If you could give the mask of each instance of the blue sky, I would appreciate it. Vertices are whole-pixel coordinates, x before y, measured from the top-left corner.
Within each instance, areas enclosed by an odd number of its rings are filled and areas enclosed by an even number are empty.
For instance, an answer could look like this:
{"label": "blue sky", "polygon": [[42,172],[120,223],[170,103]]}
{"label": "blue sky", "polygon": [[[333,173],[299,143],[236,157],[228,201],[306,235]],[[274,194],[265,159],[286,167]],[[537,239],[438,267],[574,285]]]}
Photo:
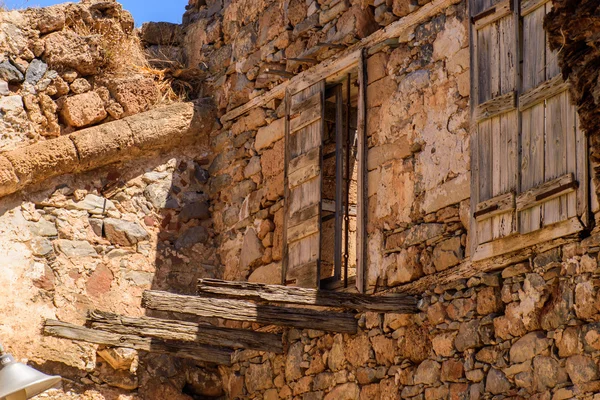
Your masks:
{"label": "blue sky", "polygon": [[[189,2],[186,0],[119,0],[125,9],[132,13],[136,22],[136,26],[140,26],[143,22],[154,21],[162,21],[180,23],[185,10],[185,7]],[[5,5],[10,8],[40,7],[66,2],[66,0],[4,0]]]}

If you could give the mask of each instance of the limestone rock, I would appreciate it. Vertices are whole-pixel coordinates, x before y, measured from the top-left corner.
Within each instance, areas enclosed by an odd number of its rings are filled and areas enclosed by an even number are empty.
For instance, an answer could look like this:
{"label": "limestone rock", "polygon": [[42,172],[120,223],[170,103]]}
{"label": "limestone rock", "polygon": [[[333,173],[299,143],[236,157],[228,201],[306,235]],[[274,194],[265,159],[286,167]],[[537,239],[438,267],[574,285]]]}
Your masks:
{"label": "limestone rock", "polygon": [[422,362],[418,367],[415,373],[414,382],[416,384],[423,384],[430,385],[435,383],[439,381],[440,377],[441,367],[439,363],[433,360],[428,359]]}
{"label": "limestone rock", "polygon": [[118,370],[128,370],[132,369],[132,365],[136,365],[138,361],[137,351],[129,348],[110,348],[100,349],[97,351],[98,355],[108,363],[113,369]]}
{"label": "limestone rock", "polygon": [[124,78],[110,81],[108,86],[111,94],[124,110],[122,117],[133,115],[149,110],[158,101],[160,93],[156,84],[153,79],[142,77],[135,77],[131,78]]}
{"label": "limestone rock", "polygon": [[5,60],[0,63],[0,78],[5,81],[11,83],[18,83],[23,81],[25,77],[22,72],[18,69],[9,61]]}
{"label": "limestone rock", "polygon": [[199,396],[213,398],[219,397],[223,395],[223,386],[220,374],[215,368],[215,370],[206,368],[196,368],[192,370],[186,370],[186,379],[188,388],[196,395]]}
{"label": "limestone rock", "polygon": [[531,359],[536,355],[540,354],[550,346],[551,340],[547,339],[543,332],[532,332],[522,337],[514,343],[510,350],[510,359],[511,363],[520,363]]}
{"label": "limestone rock", "polygon": [[288,353],[285,362],[285,377],[287,382],[291,382],[298,379],[302,376],[302,369],[300,364],[302,363],[303,347],[302,342],[297,342],[290,345]]}
{"label": "limestone rock", "polygon": [[136,244],[141,241],[147,240],[149,236],[148,232],[138,223],[112,218],[107,218],[104,222],[104,230],[107,238],[111,243],[126,246],[131,246]]}
{"label": "limestone rock", "polygon": [[199,243],[206,243],[209,237],[207,230],[202,226],[197,226],[188,229],[182,233],[175,243],[175,248],[178,250],[182,250],[190,248]]}
{"label": "limestone rock", "polygon": [[53,243],[57,252],[59,252],[70,258],[80,257],[95,256],[98,254],[93,247],[86,241],[75,241],[63,239],[59,239],[54,241]]}
{"label": "limestone rock", "polygon": [[268,389],[273,387],[273,371],[270,362],[267,362],[263,364],[250,364],[246,372],[245,380],[247,389],[249,393],[255,393],[256,391]]}
{"label": "limestone rock", "polygon": [[488,373],[486,381],[486,391],[487,391],[493,394],[505,394],[511,387],[510,383],[503,372],[495,368],[491,368]]}
{"label": "limestone rock", "polygon": [[360,392],[359,388],[357,384],[352,382],[348,382],[337,386],[332,389],[324,398],[324,400],[354,400],[359,398],[359,394]]}
{"label": "limestone rock", "polygon": [[178,45],[181,39],[181,26],[177,24],[165,22],[147,22],[142,25],[141,34],[141,39],[149,44],[162,45]]}
{"label": "limestone rock", "polygon": [[45,44],[45,57],[50,66],[54,68],[59,67],[75,70],[84,76],[96,74],[104,62],[104,52],[100,43],[99,35],[81,36],[70,30],[65,31],[55,32],[48,35],[44,38]]}
{"label": "limestone rock", "polygon": [[37,24],[37,28],[41,34],[46,34],[63,29],[66,21],[66,17],[63,9],[59,6],[48,7],[40,8],[36,16]]}
{"label": "limestone rock", "polygon": [[248,282],[268,284],[274,284],[276,285],[281,284],[282,276],[282,267],[281,262],[274,262],[267,265],[262,266],[253,271],[248,278]]}
{"label": "limestone rock", "polygon": [[479,320],[471,320],[473,321],[464,322],[460,325],[458,334],[455,339],[455,346],[458,351],[462,352],[467,349],[478,347],[482,344],[478,331],[479,327]]}
{"label": "limestone rock", "polygon": [[68,125],[79,128],[95,124],[103,120],[107,117],[107,113],[104,107],[104,103],[100,97],[96,92],[89,92],[69,97],[65,99],[61,110],[61,114],[64,120]]}
{"label": "limestone rock", "polygon": [[93,215],[101,215],[111,213],[117,211],[115,204],[110,200],[103,197],[92,194],[87,194],[83,200],[78,202],[74,204],[73,208],[80,210],[84,210]]}
{"label": "limestone rock", "polygon": [[464,256],[464,250],[461,245],[460,237],[454,237],[438,244],[434,249],[433,256],[433,262],[437,271],[441,271],[457,265],[461,262]]}
{"label": "limestone rock", "polygon": [[566,362],[566,369],[570,379],[575,384],[579,384],[598,379],[598,369],[596,363],[590,357],[583,355],[575,355],[568,358]]}
{"label": "limestone rock", "polygon": [[47,70],[47,64],[42,61],[38,59],[34,59],[29,65],[26,72],[25,77],[25,81],[33,85],[37,84],[43,77]]}
{"label": "limestone rock", "polygon": [[261,242],[258,237],[255,230],[251,228],[245,234],[240,256],[240,267],[243,272],[252,266],[262,258],[264,249]]}
{"label": "limestone rock", "polygon": [[193,219],[204,220],[209,219],[210,217],[208,205],[205,201],[198,201],[187,204],[182,208],[179,214],[179,218],[182,222],[186,223]]}

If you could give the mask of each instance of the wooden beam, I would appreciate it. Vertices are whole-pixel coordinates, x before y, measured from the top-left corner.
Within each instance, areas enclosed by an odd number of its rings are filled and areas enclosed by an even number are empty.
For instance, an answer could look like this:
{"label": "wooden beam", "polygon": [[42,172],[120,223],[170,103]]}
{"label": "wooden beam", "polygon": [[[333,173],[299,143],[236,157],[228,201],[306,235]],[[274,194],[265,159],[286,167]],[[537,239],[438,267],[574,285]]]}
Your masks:
{"label": "wooden beam", "polygon": [[199,279],[198,289],[200,293],[221,296],[229,298],[238,298],[259,301],[266,301],[278,303],[342,308],[363,311],[406,313],[417,313],[416,299],[409,296],[373,296],[357,293],[349,293],[331,292],[304,288],[243,282],[234,282],[211,279]]}
{"label": "wooden beam", "polygon": [[526,234],[514,235],[479,245],[475,253],[472,258],[473,261],[480,261],[495,256],[512,252],[533,246],[539,243],[574,234],[583,230],[584,228],[577,216],[569,219],[537,230]]}
{"label": "wooden beam", "polygon": [[474,28],[478,30],[511,14],[512,12],[512,0],[505,0],[500,3],[493,6],[472,17],[472,23],[474,24]]}
{"label": "wooden beam", "polygon": [[353,313],[345,313],[326,311],[320,311],[298,308],[264,305],[242,300],[233,300],[179,295],[166,292],[154,291],[144,291],[142,305],[146,308],[158,310],[185,313],[208,317],[214,317],[242,321],[248,321],[268,325],[277,325],[346,333],[357,333],[357,323]]}
{"label": "wooden beam", "polygon": [[176,357],[192,359],[199,361],[223,365],[231,365],[231,355],[234,351],[217,347],[203,345],[191,342],[165,341],[133,335],[125,335],[95,330],[55,320],[46,320],[44,328],[44,334],[51,336],[85,342],[104,345],[129,348],[154,353],[168,354]]}
{"label": "wooden beam", "polygon": [[252,109],[263,105],[274,99],[282,99],[288,86],[298,91],[306,87],[309,82],[313,83],[347,68],[346,66],[358,63],[360,49],[367,48],[391,38],[398,38],[398,43],[405,43],[412,39],[414,27],[419,24],[425,22],[441,12],[450,6],[458,3],[462,0],[433,0],[416,11],[379,30],[343,51],[327,60],[301,73],[277,86],[271,90],[228,112],[221,117],[221,122],[226,123],[246,113]]}
{"label": "wooden beam", "polygon": [[215,327],[209,324],[199,324],[190,322],[159,319],[147,317],[134,318],[100,311],[90,311],[88,319],[91,324],[91,328],[124,335],[131,335],[156,338],[164,340],[185,341],[239,349],[248,349],[278,353],[283,353],[282,335],[256,332],[250,330]]}

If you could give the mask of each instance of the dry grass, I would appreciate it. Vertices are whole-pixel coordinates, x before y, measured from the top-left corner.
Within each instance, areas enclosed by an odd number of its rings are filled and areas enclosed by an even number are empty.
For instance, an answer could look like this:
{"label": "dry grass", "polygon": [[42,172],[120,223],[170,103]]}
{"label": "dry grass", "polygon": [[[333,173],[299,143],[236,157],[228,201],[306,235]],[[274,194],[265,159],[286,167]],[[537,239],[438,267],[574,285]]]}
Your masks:
{"label": "dry grass", "polygon": [[104,75],[118,77],[125,77],[139,74],[153,79],[156,83],[160,92],[159,104],[165,104],[185,100],[187,91],[176,90],[172,89],[178,86],[174,78],[169,76],[168,69],[160,70],[152,67],[146,55],[138,35],[134,33],[126,34],[115,20],[100,26],[91,26],[80,20],[69,22],[68,27],[80,36],[96,35],[100,36],[100,43],[105,55],[105,63],[102,70]]}

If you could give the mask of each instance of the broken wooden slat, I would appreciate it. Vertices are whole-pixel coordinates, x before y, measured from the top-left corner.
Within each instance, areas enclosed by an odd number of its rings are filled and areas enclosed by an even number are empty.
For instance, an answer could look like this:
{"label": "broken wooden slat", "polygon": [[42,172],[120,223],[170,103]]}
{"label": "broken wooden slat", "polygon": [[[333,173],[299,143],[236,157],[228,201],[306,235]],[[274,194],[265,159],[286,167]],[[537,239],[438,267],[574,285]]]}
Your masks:
{"label": "broken wooden slat", "polygon": [[320,105],[304,111],[297,117],[290,120],[290,133],[294,133],[318,120],[322,118],[322,112]]}
{"label": "broken wooden slat", "polygon": [[305,99],[292,104],[290,108],[290,116],[295,116],[307,110],[313,109],[313,108],[321,106],[322,96],[320,92],[318,92],[309,97]]}
{"label": "broken wooden slat", "polygon": [[522,111],[535,105],[568,89],[568,82],[563,81],[562,75],[558,75],[553,78],[542,83],[536,87],[527,91],[519,97],[519,110]]}
{"label": "broken wooden slat", "polygon": [[166,341],[132,335],[125,335],[91,329],[55,320],[46,320],[44,328],[44,334],[56,337],[91,343],[104,345],[130,348],[153,353],[168,354],[176,357],[192,359],[199,361],[223,365],[231,365],[231,355],[234,351],[230,350],[191,342]]}
{"label": "broken wooden slat", "polygon": [[268,325],[277,325],[321,330],[326,331],[348,333],[355,333],[357,329],[357,324],[353,313],[344,313],[313,310],[257,304],[249,301],[211,298],[205,298],[197,296],[188,296],[158,291],[144,291],[142,305],[150,309],[184,313],[208,317],[214,317],[242,321],[248,321]]}
{"label": "broken wooden slat", "polygon": [[501,214],[506,213],[515,209],[515,193],[507,193],[482,202],[477,204],[474,216],[478,221],[489,218],[493,216]]}
{"label": "broken wooden slat", "polygon": [[288,170],[288,180],[290,187],[294,187],[315,177],[320,173],[320,160],[321,146],[314,148],[303,154],[290,160]]}
{"label": "broken wooden slat", "polygon": [[572,172],[555,179],[547,182],[536,187],[532,188],[517,196],[516,205],[518,211],[527,209],[574,191],[578,189],[578,182],[574,180]]}
{"label": "broken wooden slat", "polygon": [[244,282],[234,282],[211,279],[200,279],[198,286],[199,292],[231,298],[238,298],[279,303],[342,308],[364,311],[405,313],[418,313],[415,298],[404,296],[373,296],[357,293],[328,292],[312,289]]}
{"label": "broken wooden slat", "polygon": [[474,114],[474,119],[478,122],[498,116],[500,114],[508,112],[516,108],[516,92],[513,91],[494,98],[476,107]]}
{"label": "broken wooden slat", "polygon": [[238,349],[248,349],[278,353],[283,353],[283,348],[281,335],[248,330],[216,327],[209,324],[200,324],[189,322],[168,320],[146,317],[135,318],[99,311],[90,311],[88,318],[91,323],[91,328],[119,334],[149,337],[166,340],[194,342]]}
{"label": "broken wooden slat", "polygon": [[512,0],[505,0],[500,3],[472,17],[472,23],[474,24],[474,28],[478,30],[485,26],[495,22],[506,16],[510,15],[512,12]]}
{"label": "broken wooden slat", "polygon": [[315,215],[309,219],[305,220],[298,224],[288,227],[288,235],[287,237],[288,243],[291,243],[316,233],[319,231],[319,215]]}

